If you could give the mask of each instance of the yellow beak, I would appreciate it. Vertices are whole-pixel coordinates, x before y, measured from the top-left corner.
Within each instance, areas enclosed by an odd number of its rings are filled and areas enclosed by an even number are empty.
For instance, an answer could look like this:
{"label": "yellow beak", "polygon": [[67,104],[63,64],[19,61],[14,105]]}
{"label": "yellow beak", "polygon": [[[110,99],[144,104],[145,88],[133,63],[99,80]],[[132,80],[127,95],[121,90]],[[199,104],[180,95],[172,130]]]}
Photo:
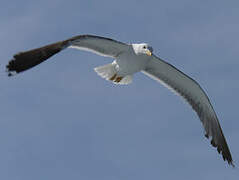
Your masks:
{"label": "yellow beak", "polygon": [[146,53],[148,56],[152,56],[152,52],[149,50],[148,49]]}

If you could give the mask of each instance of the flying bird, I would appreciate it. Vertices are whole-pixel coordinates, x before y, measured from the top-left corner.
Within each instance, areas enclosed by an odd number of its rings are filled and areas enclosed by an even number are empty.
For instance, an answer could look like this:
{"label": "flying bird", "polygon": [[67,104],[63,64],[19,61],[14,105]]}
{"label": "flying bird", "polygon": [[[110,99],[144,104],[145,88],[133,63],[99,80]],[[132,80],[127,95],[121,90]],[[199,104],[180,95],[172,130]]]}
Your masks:
{"label": "flying bird", "polygon": [[116,84],[128,84],[132,82],[133,75],[138,72],[142,72],[143,73],[151,78],[156,80],[170,89],[178,95],[184,98],[188,102],[199,117],[203,125],[205,132],[205,137],[210,139],[212,146],[216,147],[219,154],[222,154],[223,159],[227,161],[229,165],[234,166],[231,154],[217,117],[208,97],[206,94],[197,82],[170,64],[153,54],[153,48],[146,43],[134,44],[127,44],[109,38],[90,35],[79,35],[66,40],[61,41],[38,48],[22,52],[15,54],[6,67],[9,76],[25,71],[37,65],[46,60],[55,54],[67,48],[74,48],[82,50],[89,51],[102,56],[109,57],[115,59],[112,63],[101,66],[95,68],[96,73],[103,78]]}

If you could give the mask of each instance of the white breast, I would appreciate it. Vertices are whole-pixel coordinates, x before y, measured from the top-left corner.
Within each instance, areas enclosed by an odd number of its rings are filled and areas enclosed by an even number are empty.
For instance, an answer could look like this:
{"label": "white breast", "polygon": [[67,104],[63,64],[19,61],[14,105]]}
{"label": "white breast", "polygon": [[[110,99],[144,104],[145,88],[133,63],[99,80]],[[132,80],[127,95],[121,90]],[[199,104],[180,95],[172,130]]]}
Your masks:
{"label": "white breast", "polygon": [[131,75],[142,70],[146,67],[146,65],[149,60],[149,56],[141,54],[142,55],[136,55],[133,50],[131,46],[130,45],[130,50],[125,52],[121,54],[117,57],[116,62],[118,65],[118,74],[122,76]]}

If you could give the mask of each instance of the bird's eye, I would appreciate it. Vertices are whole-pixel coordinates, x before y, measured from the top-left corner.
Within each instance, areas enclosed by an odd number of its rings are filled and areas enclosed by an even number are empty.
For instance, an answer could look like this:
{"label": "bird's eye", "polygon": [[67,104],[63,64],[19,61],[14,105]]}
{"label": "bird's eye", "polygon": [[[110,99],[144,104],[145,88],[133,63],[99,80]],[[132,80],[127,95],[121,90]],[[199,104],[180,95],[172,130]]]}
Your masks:
{"label": "bird's eye", "polygon": [[146,49],[146,46],[143,46],[143,49]]}

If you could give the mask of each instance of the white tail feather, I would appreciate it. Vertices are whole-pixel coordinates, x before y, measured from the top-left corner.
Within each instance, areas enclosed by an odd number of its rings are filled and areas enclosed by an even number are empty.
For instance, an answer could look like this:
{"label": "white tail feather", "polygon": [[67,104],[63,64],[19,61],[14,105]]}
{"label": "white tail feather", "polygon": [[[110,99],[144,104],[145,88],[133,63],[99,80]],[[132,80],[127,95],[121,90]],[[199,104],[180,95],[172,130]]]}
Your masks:
{"label": "white tail feather", "polygon": [[115,68],[115,64],[111,63],[103,66],[101,66],[94,68],[95,72],[100,76],[105,79],[108,80],[117,72]]}
{"label": "white tail feather", "polygon": [[[113,63],[108,64],[94,68],[95,71],[98,75],[107,80],[111,80],[109,79],[112,78],[116,73],[117,75],[117,71],[116,68],[117,64],[113,62]],[[111,81],[115,84],[128,84],[132,82],[132,75],[128,75],[124,77],[123,78],[120,82],[117,82]]]}

